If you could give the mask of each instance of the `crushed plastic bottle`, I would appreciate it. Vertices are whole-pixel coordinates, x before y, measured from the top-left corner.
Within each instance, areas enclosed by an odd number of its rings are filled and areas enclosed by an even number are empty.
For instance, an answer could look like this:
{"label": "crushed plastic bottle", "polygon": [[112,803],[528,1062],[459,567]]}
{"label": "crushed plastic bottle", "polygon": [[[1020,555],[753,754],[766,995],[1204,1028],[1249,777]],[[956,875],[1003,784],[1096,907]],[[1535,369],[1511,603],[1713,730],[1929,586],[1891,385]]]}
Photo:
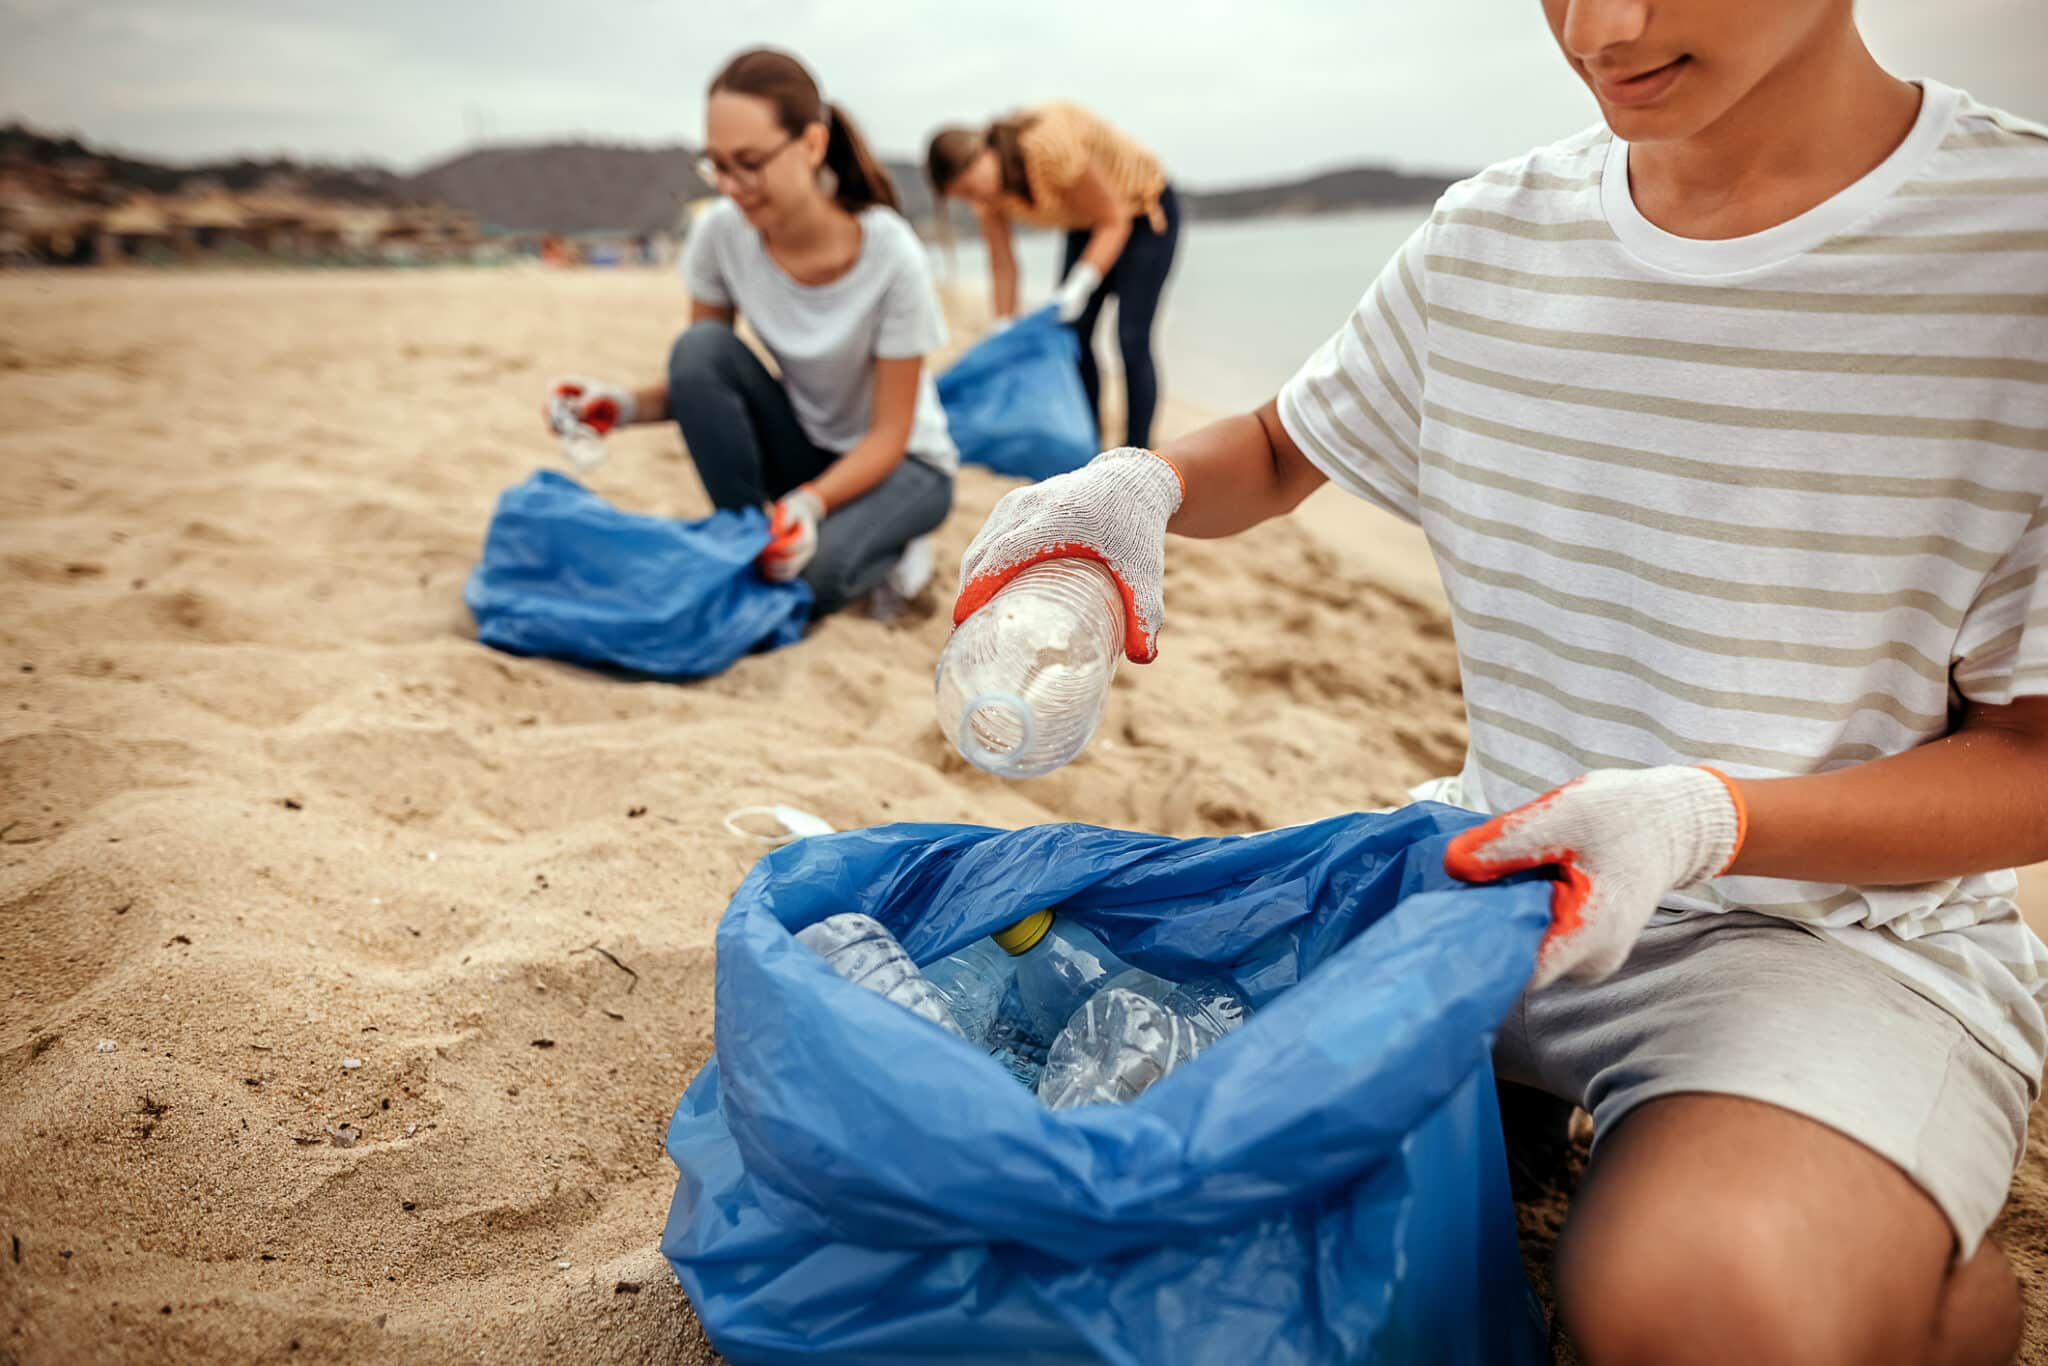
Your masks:
{"label": "crushed plastic bottle", "polygon": [[822,920],[796,933],[796,940],[820,955],[843,978],[877,993],[954,1034],[963,1035],[940,992],[921,974],[913,960],[888,930],[873,918],[857,913],[841,913]]}
{"label": "crushed plastic bottle", "polygon": [[562,434],[561,442],[563,455],[577,472],[587,474],[603,464],[608,454],[606,438],[594,428],[578,422]]}
{"label": "crushed plastic bottle", "polygon": [[1173,985],[1170,991],[1158,999],[1165,1006],[1188,1019],[1203,1034],[1205,1046],[1240,1027],[1254,1011],[1240,989],[1226,977],[1212,975]]}
{"label": "crushed plastic bottle", "polygon": [[1054,1110],[1083,1105],[1129,1101],[1200,1052],[1209,1041],[1192,1021],[1143,993],[1114,986],[1091,997],[1054,1039],[1036,1092]]}
{"label": "crushed plastic bottle", "polygon": [[1100,723],[1124,639],[1124,605],[1116,582],[1100,564],[1087,559],[1058,559],[1037,564],[1019,573],[954,632],[939,658],[935,680],[937,718],[948,739],[967,760],[998,777],[1039,777],[1070,761],[1087,745]]}
{"label": "crushed plastic bottle", "polygon": [[1174,985],[1144,970],[1132,967],[1110,951],[1096,935],[1078,922],[1043,909],[993,935],[994,942],[1015,959],[1017,993],[1024,1018],[1039,1039],[1050,1042],[1088,998],[1113,986],[1134,989],[1163,1000]]}
{"label": "crushed plastic bottle", "polygon": [[604,434],[581,420],[568,398],[557,395],[549,399],[550,424],[559,435],[563,457],[578,473],[589,473],[602,464],[607,456],[607,442]]}
{"label": "crushed plastic bottle", "polygon": [[992,940],[983,938],[956,953],[926,966],[923,974],[942,997],[959,1029],[970,1042],[986,1045],[1000,1004],[1014,979],[1014,964]]}

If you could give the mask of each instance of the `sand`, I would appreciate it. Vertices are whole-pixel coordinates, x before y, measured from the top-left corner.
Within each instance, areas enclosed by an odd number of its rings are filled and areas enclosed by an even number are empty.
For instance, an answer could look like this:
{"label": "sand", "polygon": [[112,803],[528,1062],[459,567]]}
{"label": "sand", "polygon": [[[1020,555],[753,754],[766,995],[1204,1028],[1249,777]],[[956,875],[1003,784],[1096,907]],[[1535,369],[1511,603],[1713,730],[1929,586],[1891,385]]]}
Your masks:
{"label": "sand", "polygon": [[[514,271],[364,274],[49,274],[0,278],[0,1361],[410,1360],[703,1361],[712,1357],[655,1245],[675,1182],[659,1141],[674,1101],[711,1047],[712,926],[758,848],[727,834],[720,818],[747,803],[788,802],[844,827],[903,818],[1023,823],[1066,817],[1186,835],[1245,831],[1398,800],[1407,785],[1456,765],[1463,737],[1448,626],[1413,532],[1321,494],[1298,521],[1175,551],[1162,662],[1120,675],[1112,714],[1091,754],[1050,779],[1007,786],[958,761],[932,726],[928,677],[946,622],[931,608],[891,625],[848,614],[801,645],[692,687],[633,682],[479,648],[459,596],[497,492],[553,457],[537,413],[544,382],[562,371],[653,377],[684,304],[672,275]],[[638,510],[692,516],[707,506],[672,430],[623,436],[593,487]],[[953,563],[1004,483],[969,471],[944,536],[935,601],[950,601]],[[2048,1248],[2048,1134],[2037,1133],[2006,1240]],[[2034,1262],[2033,1353],[2048,1362],[2048,1269]]]}

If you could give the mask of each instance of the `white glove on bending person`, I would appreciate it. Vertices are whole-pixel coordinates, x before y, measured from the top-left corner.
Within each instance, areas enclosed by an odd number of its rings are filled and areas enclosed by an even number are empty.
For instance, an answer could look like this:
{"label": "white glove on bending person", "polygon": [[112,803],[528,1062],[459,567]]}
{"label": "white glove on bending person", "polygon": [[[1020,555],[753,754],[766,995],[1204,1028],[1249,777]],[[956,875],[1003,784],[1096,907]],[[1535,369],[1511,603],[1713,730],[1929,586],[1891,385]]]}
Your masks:
{"label": "white glove on bending person", "polygon": [[1012,491],[999,502],[963,556],[953,623],[960,625],[1026,567],[1055,558],[1085,558],[1100,562],[1116,580],[1124,598],[1126,614],[1125,653],[1133,663],[1147,663],[1157,655],[1157,635],[1163,622],[1164,545],[1167,523],[1180,506],[1184,489],[1179,471],[1161,455],[1137,447],[1124,447],[1102,453],[1081,469]]}
{"label": "white glove on bending person", "polygon": [[1073,323],[1085,312],[1091,299],[1103,283],[1102,273],[1085,260],[1075,264],[1053,295],[1059,321],[1063,323]]}
{"label": "white glove on bending person", "polygon": [[1707,767],[1666,766],[1634,770],[1598,769],[1457,836],[1446,849],[1445,870],[1463,881],[1484,882],[1529,869],[1553,867],[1558,879],[1551,896],[1552,924],[1542,943],[1530,990],[1564,977],[1598,980],[1620,967],[1661,900],[1671,892],[1725,872],[1741,848],[1747,825],[1746,805],[1728,777]]}

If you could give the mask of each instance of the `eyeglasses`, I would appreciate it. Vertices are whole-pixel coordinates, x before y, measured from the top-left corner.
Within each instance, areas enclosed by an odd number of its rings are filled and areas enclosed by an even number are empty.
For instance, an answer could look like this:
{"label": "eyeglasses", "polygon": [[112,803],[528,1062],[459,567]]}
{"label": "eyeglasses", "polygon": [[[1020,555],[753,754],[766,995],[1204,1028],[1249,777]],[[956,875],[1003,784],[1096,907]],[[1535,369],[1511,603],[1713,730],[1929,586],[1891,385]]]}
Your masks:
{"label": "eyeglasses", "polygon": [[701,156],[695,163],[696,172],[708,184],[716,188],[725,179],[742,188],[750,188],[757,184],[761,175],[772,162],[799,139],[792,135],[771,151],[750,156],[737,155],[730,163],[710,155]]}

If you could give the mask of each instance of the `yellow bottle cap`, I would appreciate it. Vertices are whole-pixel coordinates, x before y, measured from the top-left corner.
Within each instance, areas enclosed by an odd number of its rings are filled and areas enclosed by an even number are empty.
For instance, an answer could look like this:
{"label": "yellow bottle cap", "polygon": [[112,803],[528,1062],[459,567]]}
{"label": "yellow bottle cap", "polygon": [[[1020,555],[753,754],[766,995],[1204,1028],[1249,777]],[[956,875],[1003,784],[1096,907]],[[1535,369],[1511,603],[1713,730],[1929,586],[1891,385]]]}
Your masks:
{"label": "yellow bottle cap", "polygon": [[999,946],[1012,956],[1022,955],[1035,946],[1050,929],[1054,917],[1052,911],[1041,909],[991,936]]}

